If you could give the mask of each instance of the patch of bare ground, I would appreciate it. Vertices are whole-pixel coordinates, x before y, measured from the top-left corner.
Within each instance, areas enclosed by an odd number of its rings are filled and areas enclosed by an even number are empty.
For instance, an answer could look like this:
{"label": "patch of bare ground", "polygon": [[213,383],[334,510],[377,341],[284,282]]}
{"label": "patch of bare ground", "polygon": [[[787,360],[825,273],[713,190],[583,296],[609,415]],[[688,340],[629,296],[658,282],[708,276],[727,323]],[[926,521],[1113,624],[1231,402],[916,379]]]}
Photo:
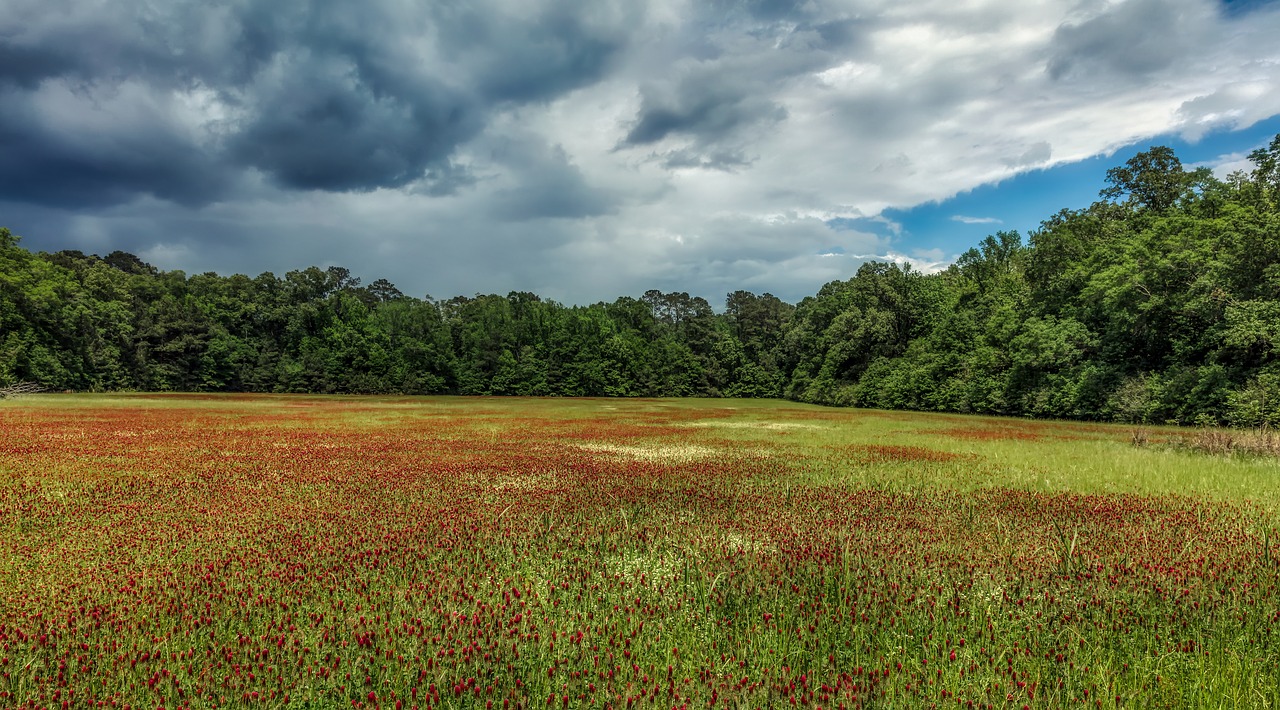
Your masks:
{"label": "patch of bare ground", "polygon": [[711,422],[694,422],[686,425],[690,427],[705,428],[743,429],[760,429],[776,431],[821,429],[826,428],[816,424],[797,422],[764,421],[758,422],[729,422],[713,421]]}
{"label": "patch of bare ground", "polygon": [[638,444],[630,445],[595,442],[575,444],[578,449],[592,453],[650,462],[680,462],[700,460],[711,457],[717,450],[713,447],[690,444]]}

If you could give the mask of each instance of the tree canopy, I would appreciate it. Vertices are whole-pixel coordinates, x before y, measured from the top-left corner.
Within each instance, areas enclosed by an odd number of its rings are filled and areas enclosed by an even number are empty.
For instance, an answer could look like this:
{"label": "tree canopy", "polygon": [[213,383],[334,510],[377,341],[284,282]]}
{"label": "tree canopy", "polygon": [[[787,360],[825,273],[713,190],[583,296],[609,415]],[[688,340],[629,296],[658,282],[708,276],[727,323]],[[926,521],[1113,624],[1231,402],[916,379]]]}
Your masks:
{"label": "tree canopy", "polygon": [[1105,420],[1280,426],[1280,141],[1250,154],[1255,169],[1218,180],[1206,169],[1187,170],[1169,148],[1154,147],[1108,172],[1098,203],[1050,216],[1025,239],[1015,231],[990,235],[941,273],[926,274],[893,263],[867,263],[848,280],[831,282],[793,306],[769,294],[729,292],[720,314],[703,298],[654,290],[588,306],[566,306],[525,292],[437,300],[406,295],[384,278],[365,286],[340,266],[250,277],[162,271],[123,251],[98,257],[75,251],[31,253],[9,230],[0,228],[0,386],[30,380],[51,389],[505,395],[786,397],[822,404]]}

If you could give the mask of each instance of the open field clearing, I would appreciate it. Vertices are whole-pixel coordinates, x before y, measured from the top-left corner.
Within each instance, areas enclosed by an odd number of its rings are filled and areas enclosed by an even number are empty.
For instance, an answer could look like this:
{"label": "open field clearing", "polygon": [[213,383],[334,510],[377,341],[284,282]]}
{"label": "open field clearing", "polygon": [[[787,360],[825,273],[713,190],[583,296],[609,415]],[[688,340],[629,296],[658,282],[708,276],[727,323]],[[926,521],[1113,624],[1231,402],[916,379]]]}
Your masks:
{"label": "open field clearing", "polygon": [[1174,445],[1185,432],[1149,428],[1139,448],[1129,427],[821,408],[788,403],[733,400],[584,400],[133,395],[36,397],[0,404],[0,707],[731,707],[1280,707],[1280,466],[1274,458],[1207,455]]}

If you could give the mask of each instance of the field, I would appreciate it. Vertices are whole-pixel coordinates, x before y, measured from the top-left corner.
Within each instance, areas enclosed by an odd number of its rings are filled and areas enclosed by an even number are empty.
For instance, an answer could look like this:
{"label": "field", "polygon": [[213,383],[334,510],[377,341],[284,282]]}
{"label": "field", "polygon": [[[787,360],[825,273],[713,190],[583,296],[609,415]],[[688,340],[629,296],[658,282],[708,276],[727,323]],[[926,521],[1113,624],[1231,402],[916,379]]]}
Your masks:
{"label": "field", "polygon": [[1180,431],[1154,428],[1141,448],[1126,427],[820,408],[788,403],[715,400],[569,400],[132,395],[34,397],[0,404],[0,707],[530,708],[603,707],[1280,707],[1280,465],[1273,458],[1206,455],[1175,446]]}

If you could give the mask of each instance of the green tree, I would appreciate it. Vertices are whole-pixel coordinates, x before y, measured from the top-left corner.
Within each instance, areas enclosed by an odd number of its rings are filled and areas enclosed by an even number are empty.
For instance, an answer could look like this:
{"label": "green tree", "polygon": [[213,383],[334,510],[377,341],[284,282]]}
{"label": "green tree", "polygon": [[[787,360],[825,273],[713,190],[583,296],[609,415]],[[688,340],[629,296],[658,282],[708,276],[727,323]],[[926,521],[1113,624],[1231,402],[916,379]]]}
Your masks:
{"label": "green tree", "polygon": [[1186,173],[1172,149],[1162,146],[1153,146],[1147,151],[1139,153],[1121,166],[1110,169],[1106,175],[1107,186],[1099,193],[1103,198],[1114,202],[1123,197],[1127,198],[1127,204],[1139,209],[1160,213],[1168,211],[1187,195],[1193,183],[1193,174]]}

